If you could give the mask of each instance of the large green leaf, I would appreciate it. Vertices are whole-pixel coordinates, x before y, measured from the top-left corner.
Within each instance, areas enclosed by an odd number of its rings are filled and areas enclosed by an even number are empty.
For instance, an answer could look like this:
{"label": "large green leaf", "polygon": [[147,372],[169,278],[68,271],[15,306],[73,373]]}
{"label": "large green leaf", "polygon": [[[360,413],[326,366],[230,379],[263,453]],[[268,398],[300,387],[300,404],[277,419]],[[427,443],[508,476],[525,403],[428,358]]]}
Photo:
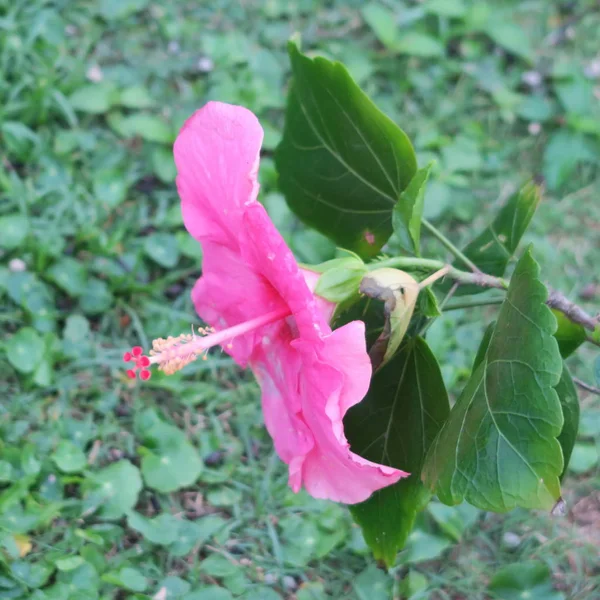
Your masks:
{"label": "large green leaf", "polygon": [[416,158],[410,142],[404,132],[376,107],[357,85],[342,64],[319,57],[312,59],[303,55],[293,43],[289,47],[293,75],[293,81],[289,95],[283,140],[277,149],[275,158],[280,177],[280,186],[291,209],[306,223],[328,236],[338,244],[356,252],[364,258],[377,254],[392,232],[391,217],[394,206],[416,172]]}
{"label": "large green leaf", "polygon": [[[482,233],[465,247],[463,253],[477,265],[481,271],[490,275],[502,277],[509,261],[516,250],[521,239],[533,217],[541,200],[541,187],[533,182],[529,182],[514,194],[502,208],[493,221]],[[485,288],[474,286],[461,286],[458,291],[458,295],[473,294],[485,291]]]}
{"label": "large green leaf", "polygon": [[480,508],[501,512],[519,506],[530,508],[551,508],[560,496],[559,477],[563,469],[563,458],[558,438],[563,426],[562,410],[555,388],[561,376],[562,364],[557,342],[553,335],[556,328],[556,320],[546,305],[547,291],[538,279],[539,268],[528,249],[518,262],[483,360],[476,368],[452,410],[448,419],[429,451],[423,472],[424,480],[445,504],[456,504],[464,500]]}
{"label": "large green leaf", "polygon": [[560,381],[555,388],[561,404],[564,418],[564,422],[561,433],[558,438],[563,453],[564,465],[561,477],[562,478],[566,472],[577,436],[579,425],[580,410],[579,401],[576,388],[567,366],[563,363],[563,369]]}
{"label": "large green leaf", "polygon": [[404,544],[412,528],[416,516],[431,496],[420,480],[420,472],[426,452],[449,413],[448,398],[437,361],[425,341],[420,338],[413,338],[374,376],[366,398],[349,411],[344,421],[345,430],[353,450],[368,459],[408,471],[411,475],[392,486],[379,490],[366,501],[351,507],[352,514],[363,530],[364,535],[376,558],[382,559],[389,565],[393,564],[397,552]]}

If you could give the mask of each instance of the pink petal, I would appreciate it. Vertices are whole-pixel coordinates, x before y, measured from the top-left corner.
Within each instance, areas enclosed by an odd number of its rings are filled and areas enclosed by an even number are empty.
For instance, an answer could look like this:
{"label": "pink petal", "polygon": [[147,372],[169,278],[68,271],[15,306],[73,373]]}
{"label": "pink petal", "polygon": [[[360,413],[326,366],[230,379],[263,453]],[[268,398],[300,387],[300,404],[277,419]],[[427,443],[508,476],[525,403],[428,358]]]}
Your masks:
{"label": "pink petal", "polygon": [[293,336],[286,324],[278,331],[271,330],[265,337],[262,344],[256,348],[250,365],[261,387],[261,396],[265,425],[274,442],[275,448],[279,456],[284,462],[289,463],[298,455],[304,455],[310,451],[314,445],[313,436],[304,422],[301,412],[302,405],[298,392],[298,380],[303,367],[303,356],[291,346]]}
{"label": "pink petal", "polygon": [[[238,252],[220,244],[203,243],[203,275],[197,282],[192,291],[192,300],[199,316],[217,330],[224,329],[285,306],[284,302],[271,285],[258,273],[252,269],[241,260]],[[245,367],[256,345],[262,342],[263,329],[233,339],[226,351],[231,354],[240,366]]]}
{"label": "pink petal", "polygon": [[305,280],[304,276],[287,244],[274,226],[264,207],[255,201],[247,205],[244,217],[244,227],[245,237],[242,247],[242,254],[245,261],[264,276],[277,291],[293,313],[299,335],[307,339],[317,340],[332,332]]}
{"label": "pink petal", "polygon": [[241,223],[243,207],[248,201],[256,199],[258,191],[257,175],[260,149],[263,137],[263,131],[255,115],[243,107],[216,102],[209,102],[188,120],[179,134],[174,146],[174,155],[178,173],[177,186],[181,198],[184,223],[191,235],[201,242],[211,241],[235,248],[241,232]]}
{"label": "pink petal", "polygon": [[318,357],[312,364],[308,363],[309,347],[305,341],[297,341],[293,344],[303,354],[305,366],[300,377],[300,391],[303,419],[314,437],[314,446],[306,456],[297,456],[290,466],[290,484],[297,487],[299,479],[311,496],[352,504],[366,500],[374,491],[392,484],[408,474],[400,470],[371,462],[351,452],[343,431],[343,417],[349,408],[361,400],[368,390],[371,368],[365,347],[364,326],[363,322],[352,322],[326,337],[323,345],[315,351]]}

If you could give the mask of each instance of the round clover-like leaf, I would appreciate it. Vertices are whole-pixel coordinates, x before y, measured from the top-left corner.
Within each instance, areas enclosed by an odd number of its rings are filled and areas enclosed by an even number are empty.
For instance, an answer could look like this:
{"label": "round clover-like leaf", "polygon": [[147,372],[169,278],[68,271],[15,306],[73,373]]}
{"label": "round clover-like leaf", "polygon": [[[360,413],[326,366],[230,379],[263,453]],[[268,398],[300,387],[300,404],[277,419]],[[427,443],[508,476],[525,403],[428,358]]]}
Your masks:
{"label": "round clover-like leaf", "polygon": [[53,454],[52,458],[60,470],[66,473],[73,473],[81,471],[87,463],[85,455],[80,447],[67,440],[62,440]]}
{"label": "round clover-like leaf", "polygon": [[142,487],[142,481],[139,469],[127,460],[120,460],[91,475],[88,479],[90,481],[86,500],[94,506],[98,506],[100,516],[107,519],[117,519],[132,509],[135,505]]}
{"label": "round clover-like leaf", "polygon": [[553,589],[549,568],[544,563],[537,561],[528,561],[507,566],[496,573],[490,582],[488,589],[494,593],[494,597],[504,600],[564,600],[564,594]]}
{"label": "round clover-like leaf", "polygon": [[43,357],[45,345],[43,340],[33,328],[26,327],[19,330],[15,335],[11,337],[7,343],[6,348],[8,359],[15,369],[23,373],[32,373],[40,363]]}
{"label": "round clover-like leaf", "polygon": [[18,247],[26,237],[29,231],[29,222],[23,215],[17,214],[0,217],[0,247],[10,250]]}

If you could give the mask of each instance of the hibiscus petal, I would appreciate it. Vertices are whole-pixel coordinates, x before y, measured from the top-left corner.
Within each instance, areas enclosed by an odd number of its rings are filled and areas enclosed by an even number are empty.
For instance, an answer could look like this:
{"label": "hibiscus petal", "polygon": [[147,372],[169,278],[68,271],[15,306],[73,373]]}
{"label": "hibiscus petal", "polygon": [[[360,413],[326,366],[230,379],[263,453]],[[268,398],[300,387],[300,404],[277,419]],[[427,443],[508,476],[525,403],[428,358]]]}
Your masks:
{"label": "hibiscus petal", "polygon": [[[220,244],[204,243],[203,275],[197,282],[192,291],[192,300],[199,316],[218,331],[257,317],[265,313],[285,307],[285,303],[271,285],[258,273],[249,267],[241,258],[238,252]],[[225,349],[236,361],[240,366],[245,367],[256,345],[261,343],[265,332],[263,328],[232,340]]]}
{"label": "hibiscus petal", "polygon": [[303,420],[301,413],[302,404],[298,392],[298,379],[303,366],[303,357],[291,344],[293,336],[286,324],[281,324],[281,329],[276,331],[274,326],[271,331],[266,332],[262,344],[257,347],[251,361],[250,365],[261,387],[261,398],[265,425],[274,442],[275,448],[280,458],[288,464],[296,457],[306,455],[314,446],[313,436]]}
{"label": "hibiscus petal", "polygon": [[362,399],[368,389],[371,369],[365,347],[363,322],[353,322],[334,331],[316,351],[317,357],[310,364],[311,347],[305,341],[299,340],[292,343],[304,355],[304,367],[299,377],[303,419],[314,438],[314,446],[306,456],[297,456],[290,466],[290,484],[297,487],[299,479],[311,496],[352,504],[364,501],[375,491],[392,484],[409,474],[397,469],[371,462],[350,451],[348,443],[343,432],[343,417],[347,410]]}
{"label": "hibiscus petal", "polygon": [[201,242],[210,241],[217,242],[236,249],[241,231],[242,212],[245,204],[256,199],[258,191],[257,175],[260,149],[263,137],[263,131],[255,115],[243,107],[216,102],[209,102],[192,116],[184,125],[174,145],[174,156],[177,169],[177,187],[181,198],[184,223],[191,235]]}
{"label": "hibiscus petal", "polygon": [[317,341],[324,335],[330,334],[331,330],[293,255],[286,243],[275,227],[263,206],[256,201],[247,205],[244,217],[244,241],[241,248],[243,257],[247,263],[253,266],[256,271],[261,273],[277,291],[289,307],[294,316],[295,322],[301,337]]}

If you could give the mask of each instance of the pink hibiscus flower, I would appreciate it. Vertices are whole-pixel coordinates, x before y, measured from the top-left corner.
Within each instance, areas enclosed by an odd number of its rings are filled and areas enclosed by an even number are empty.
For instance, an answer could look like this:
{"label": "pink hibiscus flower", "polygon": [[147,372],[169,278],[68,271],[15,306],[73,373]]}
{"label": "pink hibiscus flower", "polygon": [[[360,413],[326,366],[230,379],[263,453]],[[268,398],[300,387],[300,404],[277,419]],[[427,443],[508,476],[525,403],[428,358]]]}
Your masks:
{"label": "pink hibiscus flower", "polygon": [[376,490],[394,483],[408,473],[365,460],[351,451],[344,435],[343,418],[348,409],[364,397],[370,384],[371,366],[365,345],[364,324],[358,320],[332,331],[328,323],[335,305],[312,294],[319,275],[301,268],[257,199],[257,175],[263,132],[255,116],[245,108],[211,101],[187,120],[174,145],[178,187],[185,226],[203,247],[203,274],[191,292],[198,315],[213,328],[205,337],[185,336],[155,341],[150,357],[142,356],[139,347],[124,357],[136,362],[131,377],[139,367],[141,378],[149,378],[149,364],[156,364],[167,373],[174,372],[213,346],[221,345],[241,367],[250,366],[260,384],[265,423],[280,457],[289,467],[289,484],[296,493],[303,486],[312,496],[351,504],[364,501]]}

